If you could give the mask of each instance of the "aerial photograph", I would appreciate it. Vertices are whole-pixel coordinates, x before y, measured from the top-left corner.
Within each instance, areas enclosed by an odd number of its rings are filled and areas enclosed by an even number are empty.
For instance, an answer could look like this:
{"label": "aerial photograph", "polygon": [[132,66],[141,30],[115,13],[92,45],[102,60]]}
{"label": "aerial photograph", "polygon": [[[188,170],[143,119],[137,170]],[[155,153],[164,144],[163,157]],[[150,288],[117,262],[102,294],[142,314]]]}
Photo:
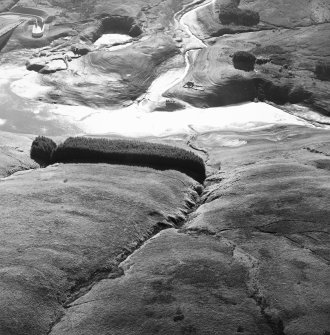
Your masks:
{"label": "aerial photograph", "polygon": [[330,335],[330,0],[0,0],[0,335]]}

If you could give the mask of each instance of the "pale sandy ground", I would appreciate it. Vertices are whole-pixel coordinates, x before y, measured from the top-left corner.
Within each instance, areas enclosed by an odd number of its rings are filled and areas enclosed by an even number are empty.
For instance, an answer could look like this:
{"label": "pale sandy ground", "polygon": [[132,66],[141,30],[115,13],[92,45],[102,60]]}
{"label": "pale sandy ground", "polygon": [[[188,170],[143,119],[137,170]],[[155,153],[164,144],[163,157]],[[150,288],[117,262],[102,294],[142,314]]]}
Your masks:
{"label": "pale sandy ground", "polygon": [[89,109],[82,110],[79,106],[79,111],[74,107],[63,106],[53,110],[53,113],[67,117],[80,128],[85,132],[91,134],[106,134],[111,133],[134,137],[155,136],[165,136],[183,133],[190,133],[194,129],[195,131],[202,132],[214,130],[251,130],[269,126],[276,124],[308,125],[308,123],[298,118],[278,109],[263,103],[249,103],[249,104],[203,109],[195,108],[189,108],[171,113],[165,112],[161,112],[145,113],[140,111],[136,105],[126,109],[114,111],[100,110],[89,113]]}
{"label": "pale sandy ground", "polygon": [[97,46],[105,45],[108,46],[120,43],[125,43],[132,40],[132,37],[128,35],[122,34],[103,34],[98,40],[94,42],[94,45]]}
{"label": "pale sandy ground", "polygon": [[[42,109],[47,108],[48,113],[47,118],[72,124],[81,129],[81,133],[98,134],[107,134],[112,133],[127,136],[141,137],[148,136],[167,136],[172,134],[192,132],[191,127],[195,130],[201,132],[213,130],[252,130],[277,124],[310,125],[306,121],[267,104],[263,103],[249,103],[237,105],[204,109],[190,107],[188,104],[186,109],[173,112],[152,112],[163,98],[162,93],[172,86],[185,75],[187,68],[173,69],[162,75],[154,81],[147,92],[131,106],[116,110],[95,109],[90,107],[78,106],[54,105],[39,103],[30,112],[36,114]],[[25,101],[46,93],[50,88],[40,85],[39,76],[36,72],[29,72],[22,68],[6,67],[7,80],[1,78],[0,85],[10,85],[11,91]]]}
{"label": "pale sandy ground", "polygon": [[[308,122],[267,104],[263,103],[249,103],[237,105],[204,109],[191,107],[170,113],[166,112],[152,112],[162,99],[162,93],[172,86],[185,75],[187,69],[176,69],[166,72],[154,81],[145,95],[141,96],[138,102],[128,107],[116,110],[95,109],[82,106],[48,105],[48,109],[55,119],[62,119],[77,126],[82,132],[92,134],[104,134],[113,133],[128,136],[140,137],[149,136],[167,136],[173,134],[191,132],[191,127],[197,131],[201,132],[213,130],[250,130],[272,125],[279,124],[308,125]],[[47,87],[40,86],[36,80],[38,75],[32,72],[23,78],[11,84],[11,88],[14,93],[25,98],[33,98],[39,94],[46,92]]]}

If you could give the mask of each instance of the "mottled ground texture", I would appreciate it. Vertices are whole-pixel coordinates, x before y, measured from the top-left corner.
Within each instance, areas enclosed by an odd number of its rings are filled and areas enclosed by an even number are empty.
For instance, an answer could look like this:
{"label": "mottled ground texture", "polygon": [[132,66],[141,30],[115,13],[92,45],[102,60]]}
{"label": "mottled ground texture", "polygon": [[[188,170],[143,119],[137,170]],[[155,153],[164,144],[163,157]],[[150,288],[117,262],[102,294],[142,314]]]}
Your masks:
{"label": "mottled ground texture", "polygon": [[117,266],[123,259],[159,230],[179,224],[195,201],[197,194],[192,188],[193,182],[190,178],[178,172],[172,171],[162,172],[146,168],[119,166],[112,166],[104,164],[68,164],[55,166],[14,175],[0,182],[1,240],[0,273],[0,335],[29,334],[34,335],[47,334],[52,325],[65,313],[65,307],[73,300],[87,292],[95,282],[108,277],[116,277],[122,275],[122,269]]}
{"label": "mottled ground texture", "polygon": [[[212,173],[209,177],[198,208],[188,218],[181,229],[162,231],[121,264],[124,274],[120,278],[102,280],[86,294],[70,304],[63,318],[52,329],[51,335],[94,334],[96,329],[98,334],[227,334],[324,334],[330,329],[329,319],[329,258],[329,190],[330,142],[327,132],[296,127],[273,128],[261,131],[238,133],[230,132],[198,134],[193,144],[209,154],[209,168]],[[183,143],[185,139],[176,138],[177,143]]]}
{"label": "mottled ground texture", "polygon": [[[197,132],[190,124],[185,133],[166,137],[149,137],[144,140],[169,144],[192,150],[203,157],[207,166],[208,176],[203,186],[178,171],[100,164],[56,164],[42,169],[28,157],[33,136],[0,132],[0,335],[234,335],[330,335],[330,241],[329,237],[330,197],[330,131],[314,127],[306,122],[306,126],[275,125],[283,119],[278,116],[272,124],[244,121],[230,124],[236,131]],[[0,128],[16,118],[14,132],[23,132],[30,116],[37,131],[46,134],[51,122],[61,130],[53,134],[80,133],[73,123],[57,122],[48,102],[76,105],[84,112],[80,121],[102,108],[113,109],[139,102],[149,105],[142,97],[156,77],[170,69],[181,69],[184,77],[159,85],[171,99],[165,103],[184,108],[186,102],[199,107],[219,106],[253,100],[270,101],[292,111],[300,104],[326,115],[330,113],[328,65],[330,28],[330,6],[327,0],[216,0],[209,2],[182,0],[19,0],[18,5],[34,7],[47,12],[45,36],[36,40],[31,37],[32,24],[28,20],[0,39],[1,109]],[[222,24],[219,19],[222,6],[233,6],[235,13],[259,12],[260,23],[252,25]],[[130,42],[113,46],[98,46],[93,43],[105,33],[121,33],[131,36]],[[233,65],[238,51],[248,52],[257,59],[255,66]],[[0,1],[0,12],[9,9],[16,1]],[[162,92],[148,96],[159,100]],[[16,18],[7,18],[4,26]]]}

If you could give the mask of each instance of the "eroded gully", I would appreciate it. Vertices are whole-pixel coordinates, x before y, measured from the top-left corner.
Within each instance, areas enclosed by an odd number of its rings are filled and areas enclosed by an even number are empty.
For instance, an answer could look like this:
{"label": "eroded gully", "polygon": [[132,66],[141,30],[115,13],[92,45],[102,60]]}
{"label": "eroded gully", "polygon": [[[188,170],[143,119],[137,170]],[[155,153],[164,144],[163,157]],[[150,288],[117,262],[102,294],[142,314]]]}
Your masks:
{"label": "eroded gully", "polygon": [[[191,133],[187,140],[186,145],[196,152],[202,155],[204,159],[208,173],[204,185],[196,184],[186,193],[184,206],[178,212],[168,215],[165,221],[157,223],[145,239],[139,242],[134,249],[127,249],[117,256],[117,265],[110,270],[104,271],[97,271],[89,276],[85,281],[78,283],[72,287],[65,302],[63,302],[64,312],[56,318],[51,325],[47,334],[51,335],[55,326],[59,324],[71,307],[77,306],[80,304],[77,300],[85,295],[93,289],[101,280],[106,279],[111,280],[125,275],[122,264],[137,253],[152,239],[154,240],[158,238],[163,230],[171,228],[180,229],[180,232],[184,234],[206,235],[211,239],[220,239],[232,247],[232,256],[233,260],[241,263],[248,269],[249,277],[247,284],[249,291],[249,297],[253,299],[261,314],[271,329],[274,335],[283,335],[283,322],[279,319],[274,320],[272,316],[267,314],[266,309],[268,305],[262,294],[258,283],[259,261],[244,251],[237,245],[233,241],[229,240],[218,234],[209,233],[208,231],[196,231],[189,229],[188,224],[192,222],[198,214],[198,209],[204,204],[203,200],[207,190],[212,193],[212,186],[221,183],[222,177],[221,173],[209,165],[209,155],[208,151],[197,143],[200,134],[190,125]],[[200,1],[198,0],[186,6],[181,10],[175,14],[174,18],[177,24],[182,28],[194,39],[198,39],[190,30],[188,24],[183,22],[184,16],[214,2],[214,0],[208,1]],[[200,40],[199,46],[190,48],[184,51],[186,66],[183,76],[173,83],[172,87],[183,80],[190,68],[189,56],[189,52],[201,49],[207,46]]]}
{"label": "eroded gully", "polygon": [[[185,198],[185,204],[180,210],[181,214],[175,213],[168,215],[166,220],[162,222],[158,222],[149,233],[146,238],[138,243],[134,249],[124,251],[116,257],[117,261],[117,265],[110,270],[104,271],[96,271],[83,281],[72,286],[66,300],[62,304],[64,310],[68,310],[72,307],[77,305],[75,302],[92,290],[94,286],[104,279],[114,279],[125,275],[124,271],[121,264],[136,253],[151,239],[157,239],[161,231],[171,228],[180,229],[191,219],[201,204],[201,200],[204,188],[201,184],[197,184],[187,191]],[[190,30],[188,25],[182,23],[182,17],[193,10],[197,10],[199,7],[207,5],[213,1],[203,1],[195,1],[176,13],[174,18],[175,22],[183,28],[191,37],[196,38]],[[208,155],[207,151],[197,146],[196,142],[198,134],[191,126],[192,133],[188,139],[186,144],[195,151],[204,154],[207,163],[208,159]],[[186,75],[189,70],[190,65],[189,60],[189,51],[201,49],[202,46],[185,50],[184,54],[186,66],[185,70],[182,76],[171,85],[172,87],[182,80]],[[47,335],[51,335],[55,326],[60,323],[66,313],[65,311],[55,319],[50,325]],[[142,99],[148,100],[147,95]],[[200,42],[205,46],[204,42]],[[166,90],[170,88],[169,86]]]}

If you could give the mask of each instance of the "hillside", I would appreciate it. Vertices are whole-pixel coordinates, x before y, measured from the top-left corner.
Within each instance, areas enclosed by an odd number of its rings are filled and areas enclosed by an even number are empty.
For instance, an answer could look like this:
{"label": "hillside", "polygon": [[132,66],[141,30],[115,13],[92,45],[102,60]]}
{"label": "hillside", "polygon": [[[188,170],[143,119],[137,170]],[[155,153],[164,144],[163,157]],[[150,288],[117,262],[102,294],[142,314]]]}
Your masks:
{"label": "hillside", "polygon": [[[0,48],[0,335],[234,335],[330,335],[329,287],[330,269],[329,209],[330,197],[330,71],[330,2],[323,0],[21,0],[0,2],[0,30]],[[36,28],[41,36],[33,36]]]}

